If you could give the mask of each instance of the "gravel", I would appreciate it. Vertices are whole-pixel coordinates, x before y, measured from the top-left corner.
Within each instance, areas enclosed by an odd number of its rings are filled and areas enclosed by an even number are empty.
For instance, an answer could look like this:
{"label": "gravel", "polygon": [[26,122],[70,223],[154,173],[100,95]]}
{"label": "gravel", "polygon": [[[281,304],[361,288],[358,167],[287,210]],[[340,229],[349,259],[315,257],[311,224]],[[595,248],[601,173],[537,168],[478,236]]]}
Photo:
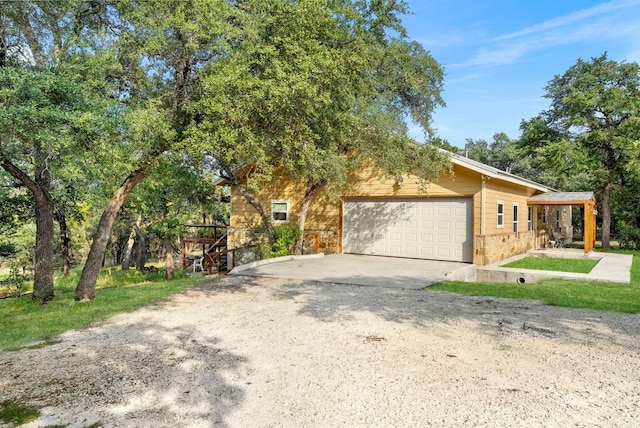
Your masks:
{"label": "gravel", "polygon": [[42,417],[26,426],[178,427],[367,426],[515,426],[526,427],[571,426],[636,427],[640,413],[640,316],[558,308],[537,303],[414,290],[234,276],[219,279],[128,314],[61,335],[49,346],[12,352],[0,352],[0,401],[10,399],[42,409]]}

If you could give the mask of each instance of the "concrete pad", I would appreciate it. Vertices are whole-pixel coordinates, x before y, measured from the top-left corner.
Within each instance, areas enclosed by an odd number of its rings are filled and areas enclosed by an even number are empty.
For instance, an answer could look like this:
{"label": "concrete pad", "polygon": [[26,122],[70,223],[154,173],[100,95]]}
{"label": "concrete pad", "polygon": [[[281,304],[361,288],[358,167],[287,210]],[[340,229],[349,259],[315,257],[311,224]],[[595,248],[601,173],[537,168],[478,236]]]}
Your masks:
{"label": "concrete pad", "polygon": [[466,263],[359,255],[329,255],[324,257],[300,258],[234,270],[229,274],[272,277],[287,279],[308,280],[325,282],[390,287],[408,289],[419,289],[435,283],[450,279],[459,271],[467,269],[473,265]]}
{"label": "concrete pad", "polygon": [[[586,255],[581,250],[571,249],[547,249],[545,250],[536,250],[487,266],[477,267],[476,274],[476,280],[480,282],[503,282],[536,283],[546,279],[557,278],[588,281],[601,281],[623,283],[630,283],[633,255],[612,253],[592,252]],[[597,265],[587,274],[512,268],[508,268],[503,265],[527,256],[570,258],[586,258],[599,260]]]}

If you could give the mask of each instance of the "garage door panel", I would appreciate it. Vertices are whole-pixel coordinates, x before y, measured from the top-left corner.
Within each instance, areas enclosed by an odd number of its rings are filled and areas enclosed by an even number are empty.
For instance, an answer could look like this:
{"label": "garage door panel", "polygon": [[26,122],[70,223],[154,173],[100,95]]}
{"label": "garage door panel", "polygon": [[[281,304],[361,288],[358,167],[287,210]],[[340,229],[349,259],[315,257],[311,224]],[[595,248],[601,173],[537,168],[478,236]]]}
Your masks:
{"label": "garage door panel", "polygon": [[370,201],[345,201],[343,208],[343,249],[345,253],[370,254],[416,258],[428,258],[472,262],[472,203],[470,198],[432,198],[430,199],[390,199]]}

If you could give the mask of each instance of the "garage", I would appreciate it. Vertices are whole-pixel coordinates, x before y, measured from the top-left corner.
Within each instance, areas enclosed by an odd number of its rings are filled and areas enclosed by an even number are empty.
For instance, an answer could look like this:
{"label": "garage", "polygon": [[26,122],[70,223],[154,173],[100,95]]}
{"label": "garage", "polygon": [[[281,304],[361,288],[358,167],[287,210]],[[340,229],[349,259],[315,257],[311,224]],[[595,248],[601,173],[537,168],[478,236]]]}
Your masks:
{"label": "garage", "polygon": [[473,262],[473,253],[472,198],[419,198],[409,199],[392,198],[388,199],[346,199],[343,203],[343,253],[468,262]]}

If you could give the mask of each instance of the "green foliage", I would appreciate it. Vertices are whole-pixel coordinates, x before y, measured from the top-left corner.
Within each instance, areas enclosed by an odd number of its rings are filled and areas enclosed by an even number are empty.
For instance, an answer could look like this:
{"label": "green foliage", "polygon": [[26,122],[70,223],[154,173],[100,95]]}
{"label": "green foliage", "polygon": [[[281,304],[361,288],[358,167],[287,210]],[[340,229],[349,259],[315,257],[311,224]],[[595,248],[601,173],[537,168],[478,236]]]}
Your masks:
{"label": "green foliage", "polygon": [[520,144],[536,157],[536,164],[556,174],[557,180],[553,183],[553,173],[544,177],[546,183],[562,190],[600,190],[596,196],[602,221],[602,240],[605,247],[609,246],[610,228],[621,216],[626,204],[621,204],[617,209],[611,200],[622,184],[638,182],[639,172],[640,147],[637,137],[640,132],[640,65],[634,62],[617,62],[609,59],[606,53],[589,61],[580,59],[563,74],[555,76],[545,88],[551,107],[532,120],[523,122],[520,126],[524,133]]}
{"label": "green foliage", "polygon": [[302,235],[302,232],[298,223],[293,224],[284,224],[276,226],[274,229],[276,240],[272,246],[272,256],[275,257],[284,256],[290,254],[292,246]]}
{"label": "green foliage", "polygon": [[[302,231],[298,223],[292,224],[283,224],[275,226],[274,229],[275,238],[274,242],[266,244],[260,244],[257,248],[257,257],[260,259],[264,259],[285,256],[292,253],[292,248],[296,241],[302,237]],[[266,237],[266,232],[262,226],[254,228],[252,232],[253,242],[258,242],[263,241]]]}
{"label": "green foliage", "polygon": [[24,405],[11,400],[5,400],[0,403],[0,421],[1,421],[7,424],[23,425],[36,419],[40,416],[40,411],[36,408]]}
{"label": "green foliage", "polygon": [[[391,176],[396,177],[402,172],[414,171],[425,181],[435,179],[447,164],[447,159],[431,147],[418,148],[408,136],[405,119],[410,116],[431,137],[430,123],[432,110],[443,103],[440,95],[443,79],[442,68],[421,45],[408,39],[399,18],[408,12],[404,3],[390,0],[372,2],[350,1],[341,2],[272,0],[246,2],[242,20],[246,33],[233,50],[208,66],[203,74],[203,89],[194,105],[194,115],[197,119],[189,131],[194,148],[206,141],[210,145],[209,153],[217,159],[230,183],[241,187],[244,194],[256,195],[262,184],[271,181],[274,174],[286,173],[304,183],[307,201],[320,190],[339,194],[346,184],[348,174],[368,162],[376,164]],[[251,165],[250,171],[237,167]]]}
{"label": "green foliage", "polygon": [[555,258],[554,257],[526,257],[519,260],[503,265],[503,267],[514,268],[531,269],[551,271],[583,273],[589,273],[597,264],[599,260],[587,259]]}
{"label": "green foliage", "polygon": [[17,254],[18,250],[15,244],[8,242],[0,242],[0,257],[4,258],[8,258],[13,256]]}
{"label": "green foliage", "polygon": [[0,291],[5,290],[8,296],[18,296],[27,291],[28,287],[27,283],[24,279],[21,268],[17,264],[13,263],[9,270],[9,274],[4,280],[0,281],[1,288]]}
{"label": "green foliage", "polygon": [[622,221],[617,224],[618,237],[618,241],[621,249],[640,250],[640,228],[630,225],[623,221]]}
{"label": "green foliage", "polygon": [[493,140],[490,144],[483,140],[479,140],[467,139],[464,150],[466,156],[472,159],[513,174],[521,175],[530,169],[528,159],[521,154],[516,141],[512,140],[504,133],[497,133],[493,135]]}

